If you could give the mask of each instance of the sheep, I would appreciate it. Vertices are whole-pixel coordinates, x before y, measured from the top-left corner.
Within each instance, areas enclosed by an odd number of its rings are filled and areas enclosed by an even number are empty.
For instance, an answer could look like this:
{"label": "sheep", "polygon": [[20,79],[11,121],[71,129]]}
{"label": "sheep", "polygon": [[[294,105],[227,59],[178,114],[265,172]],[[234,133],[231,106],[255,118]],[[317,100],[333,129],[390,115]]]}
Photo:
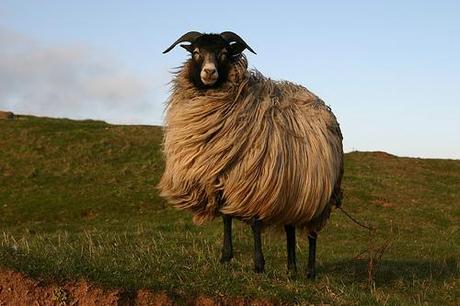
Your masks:
{"label": "sheep", "polygon": [[223,217],[224,235],[221,262],[230,261],[233,256],[232,237],[232,218],[250,223],[254,237],[254,271],[263,273],[265,263],[262,251],[261,229],[266,226],[284,227],[287,241],[287,269],[292,272],[297,271],[295,254],[296,240],[295,228],[304,228],[308,231],[309,251],[307,270],[307,278],[315,278],[316,234],[324,227],[333,206],[340,207],[342,198],[341,183],[343,172],[342,134],[338,123],[330,108],[320,99],[305,88],[287,81],[274,81],[265,77],[258,70],[248,70],[247,58],[242,52],[246,49],[255,54],[254,50],[238,35],[229,31],[218,34],[204,34],[193,31],[185,34],[162,53],[167,53],[178,44],[189,52],[191,56],[176,73],[172,83],[172,92],[166,107],[163,149],[165,158],[165,169],[158,186],[161,195],[178,209],[192,211],[194,222],[199,224],[219,216]]}

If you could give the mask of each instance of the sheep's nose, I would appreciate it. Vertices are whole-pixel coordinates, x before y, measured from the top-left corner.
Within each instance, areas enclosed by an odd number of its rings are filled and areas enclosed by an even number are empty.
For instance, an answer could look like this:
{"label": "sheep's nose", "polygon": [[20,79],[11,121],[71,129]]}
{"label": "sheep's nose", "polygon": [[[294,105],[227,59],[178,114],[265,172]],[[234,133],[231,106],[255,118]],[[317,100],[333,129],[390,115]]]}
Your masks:
{"label": "sheep's nose", "polygon": [[209,76],[213,76],[216,72],[216,69],[214,68],[204,68],[205,73]]}

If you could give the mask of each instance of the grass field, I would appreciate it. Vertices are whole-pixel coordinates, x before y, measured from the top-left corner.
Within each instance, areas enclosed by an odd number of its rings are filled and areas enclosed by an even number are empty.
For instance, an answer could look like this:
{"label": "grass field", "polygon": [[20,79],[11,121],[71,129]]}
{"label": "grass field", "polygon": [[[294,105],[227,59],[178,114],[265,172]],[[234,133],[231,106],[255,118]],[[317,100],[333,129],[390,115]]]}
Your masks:
{"label": "grass field", "polygon": [[[56,282],[83,278],[101,286],[131,290],[146,288],[156,291],[165,291],[179,303],[194,295],[261,298],[286,303],[328,303],[336,305],[372,305],[377,304],[400,305],[426,304],[433,305],[460,305],[460,160],[446,160],[402,158],[383,153],[350,152],[345,158],[344,207],[357,218],[378,228],[372,235],[346,218],[339,210],[334,211],[328,225],[319,235],[317,259],[318,278],[314,281],[307,280],[303,272],[306,267],[307,248],[306,233],[299,233],[297,250],[300,272],[296,275],[287,275],[284,233],[271,230],[264,231],[263,240],[267,273],[260,275],[252,272],[252,238],[249,226],[236,222],[234,232],[235,259],[227,266],[219,263],[222,234],[221,219],[202,226],[192,225],[190,214],[170,208],[158,195],[154,187],[162,172],[161,142],[162,130],[152,126],[116,126],[97,121],[77,121],[20,116],[14,120],[0,120],[0,268],[24,272],[34,278]],[[366,256],[387,241],[391,241],[379,262],[372,282],[368,282],[368,261]]]}

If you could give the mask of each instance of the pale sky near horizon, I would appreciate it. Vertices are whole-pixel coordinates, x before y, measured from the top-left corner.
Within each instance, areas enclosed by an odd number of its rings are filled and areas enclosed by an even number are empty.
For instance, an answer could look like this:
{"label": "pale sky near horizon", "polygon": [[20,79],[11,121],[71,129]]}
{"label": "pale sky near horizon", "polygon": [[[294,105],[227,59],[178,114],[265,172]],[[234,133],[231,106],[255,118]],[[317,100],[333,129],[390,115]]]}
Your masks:
{"label": "pale sky near horizon", "polygon": [[330,105],[341,124],[345,150],[383,151],[402,156],[445,158],[460,158],[460,1],[234,1],[230,2],[208,1],[38,1],[0,0],[0,109],[24,114],[81,119],[88,118],[127,124],[161,124],[164,106],[169,90],[170,72],[186,59],[183,48],[177,48],[165,56],[161,52],[186,31],[212,32],[233,31],[241,35],[258,54],[248,54],[250,66],[275,79],[286,79],[306,86]]}

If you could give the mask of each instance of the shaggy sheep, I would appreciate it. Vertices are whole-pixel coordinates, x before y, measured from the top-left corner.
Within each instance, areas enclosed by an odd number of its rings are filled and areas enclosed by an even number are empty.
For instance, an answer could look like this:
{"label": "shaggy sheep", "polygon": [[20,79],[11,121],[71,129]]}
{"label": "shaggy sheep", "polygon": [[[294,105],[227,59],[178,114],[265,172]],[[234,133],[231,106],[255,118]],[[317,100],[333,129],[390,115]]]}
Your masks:
{"label": "shaggy sheep", "polygon": [[284,225],[287,241],[288,269],[296,271],[295,250],[295,227],[306,228],[309,234],[309,253],[307,277],[315,277],[316,233],[324,226],[334,205],[339,206],[341,202],[341,191],[340,186],[343,170],[342,134],[335,117],[327,105],[304,87],[285,81],[277,82],[267,78],[257,71],[248,71],[246,57],[241,53],[246,49],[255,53],[238,35],[232,32],[224,32],[220,34],[203,34],[189,31],[163,52],[168,52],[181,42],[190,42],[181,46],[191,53],[191,58],[185,62],[174,78],[172,92],[167,105],[165,121],[164,152],[166,160],[165,171],[158,186],[162,196],[177,208],[191,211],[194,215],[194,221],[198,223],[222,215],[224,223],[224,243],[221,262],[229,261],[233,256],[231,233],[232,217],[250,223],[254,234],[254,262],[257,273],[264,271],[264,261],[261,245],[261,230],[264,225]]}

